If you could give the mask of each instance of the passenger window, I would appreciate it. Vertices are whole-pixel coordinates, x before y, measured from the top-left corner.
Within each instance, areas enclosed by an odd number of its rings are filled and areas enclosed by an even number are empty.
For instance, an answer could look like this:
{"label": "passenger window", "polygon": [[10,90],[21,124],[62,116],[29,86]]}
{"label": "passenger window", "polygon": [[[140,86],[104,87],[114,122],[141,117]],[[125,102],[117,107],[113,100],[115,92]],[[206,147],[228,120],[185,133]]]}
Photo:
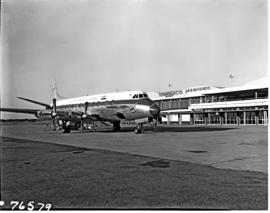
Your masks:
{"label": "passenger window", "polygon": [[133,96],[133,99],[137,99],[138,97],[137,93],[136,95]]}

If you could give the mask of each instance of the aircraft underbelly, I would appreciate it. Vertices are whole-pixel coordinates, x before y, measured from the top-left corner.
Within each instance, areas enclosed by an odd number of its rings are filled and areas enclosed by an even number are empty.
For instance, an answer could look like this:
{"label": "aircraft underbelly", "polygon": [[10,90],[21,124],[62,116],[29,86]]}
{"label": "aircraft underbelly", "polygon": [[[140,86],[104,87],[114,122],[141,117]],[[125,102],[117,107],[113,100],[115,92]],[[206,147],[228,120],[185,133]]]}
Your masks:
{"label": "aircraft underbelly", "polygon": [[98,106],[100,107],[96,107],[92,109],[91,108],[90,114],[95,114],[99,116],[102,120],[114,121],[118,121],[122,120],[116,115],[116,110],[112,108],[108,108],[105,106]]}
{"label": "aircraft underbelly", "polygon": [[134,120],[147,117],[149,116],[148,111],[142,107],[139,106],[135,107],[133,106],[135,105],[117,105],[113,106],[101,106],[90,109],[92,115],[93,114],[97,114],[103,120],[115,121],[126,120]]}
{"label": "aircraft underbelly", "polygon": [[137,110],[132,111],[134,112],[128,113],[126,115],[126,119],[129,120],[134,120],[146,117],[147,117],[149,116],[145,113]]}

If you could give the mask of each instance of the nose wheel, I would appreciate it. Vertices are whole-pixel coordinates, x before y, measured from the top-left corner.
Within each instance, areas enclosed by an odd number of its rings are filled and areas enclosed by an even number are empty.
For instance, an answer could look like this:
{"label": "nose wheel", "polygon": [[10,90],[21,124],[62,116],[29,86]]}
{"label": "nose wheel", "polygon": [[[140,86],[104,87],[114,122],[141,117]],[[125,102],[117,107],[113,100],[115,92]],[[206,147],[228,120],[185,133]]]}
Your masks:
{"label": "nose wheel", "polygon": [[135,131],[135,134],[143,134],[144,132],[143,125],[144,124],[141,123],[137,124]]}

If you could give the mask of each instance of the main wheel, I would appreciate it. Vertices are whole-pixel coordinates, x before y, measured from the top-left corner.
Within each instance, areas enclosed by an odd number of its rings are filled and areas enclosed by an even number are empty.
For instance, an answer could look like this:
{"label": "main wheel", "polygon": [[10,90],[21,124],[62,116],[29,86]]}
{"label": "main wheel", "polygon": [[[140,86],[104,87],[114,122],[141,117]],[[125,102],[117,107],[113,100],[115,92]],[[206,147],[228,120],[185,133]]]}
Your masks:
{"label": "main wheel", "polygon": [[113,123],[113,131],[120,131],[121,128],[120,123],[116,122],[118,123]]}
{"label": "main wheel", "polygon": [[135,131],[135,134],[143,134],[144,132],[144,130],[142,129],[135,129],[134,133]]}
{"label": "main wheel", "polygon": [[70,133],[71,127],[70,125],[66,126],[64,128],[64,133]]}

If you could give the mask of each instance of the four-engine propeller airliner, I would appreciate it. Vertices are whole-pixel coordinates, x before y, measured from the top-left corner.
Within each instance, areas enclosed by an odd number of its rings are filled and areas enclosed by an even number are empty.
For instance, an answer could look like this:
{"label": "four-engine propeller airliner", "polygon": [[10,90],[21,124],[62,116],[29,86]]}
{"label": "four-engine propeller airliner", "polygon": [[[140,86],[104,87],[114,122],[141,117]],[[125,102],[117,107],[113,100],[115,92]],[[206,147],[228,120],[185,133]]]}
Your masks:
{"label": "four-engine propeller airliner", "polygon": [[63,124],[62,126],[66,132],[70,132],[70,125],[77,126],[83,127],[86,122],[92,123],[98,121],[103,122],[108,121],[112,123],[114,131],[119,131],[121,127],[120,124],[122,120],[131,121],[135,121],[136,125],[135,133],[143,133],[143,123],[146,123],[150,121],[160,121],[160,107],[152,101],[145,92],[139,91],[130,91],[110,93],[77,97],[57,100],[59,96],[56,88],[53,87],[54,97],[52,104],[48,104],[26,98],[18,97],[20,99],[34,103],[46,107],[42,110],[38,109],[27,109],[5,108],[0,108],[0,111],[3,111],[19,113],[26,113],[35,115],[38,119],[43,120],[48,119],[52,120],[55,129],[59,123]]}

